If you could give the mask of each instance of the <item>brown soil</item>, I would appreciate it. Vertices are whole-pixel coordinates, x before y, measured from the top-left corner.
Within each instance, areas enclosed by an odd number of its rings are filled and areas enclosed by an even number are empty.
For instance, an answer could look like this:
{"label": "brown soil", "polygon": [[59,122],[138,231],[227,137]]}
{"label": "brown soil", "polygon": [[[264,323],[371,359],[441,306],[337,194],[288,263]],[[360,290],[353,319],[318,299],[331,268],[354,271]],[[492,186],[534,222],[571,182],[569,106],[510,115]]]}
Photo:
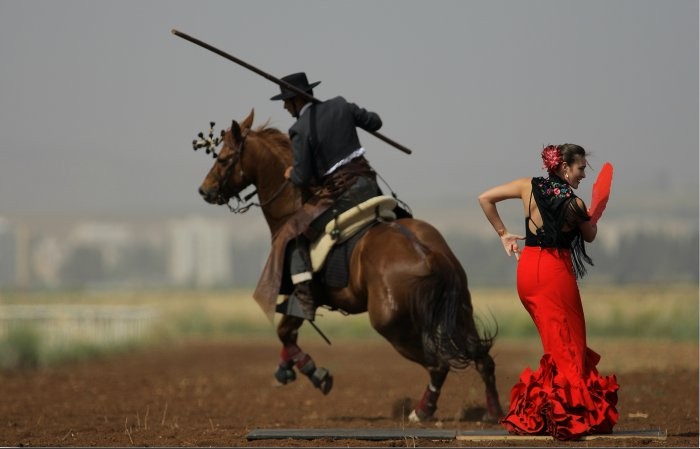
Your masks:
{"label": "brown soil", "polygon": [[[697,345],[674,345],[649,347],[642,343],[610,343],[593,347],[616,364],[623,355],[641,360],[615,372],[621,386],[618,430],[659,429],[668,433],[667,439],[605,439],[564,443],[551,441],[437,441],[409,439],[382,441],[316,439],[312,440],[246,440],[246,435],[253,429],[349,428],[396,429],[414,428],[472,430],[502,428],[498,425],[479,421],[484,404],[483,385],[473,369],[449,375],[439,403],[435,421],[412,425],[402,417],[400,404],[419,399],[428,379],[423,369],[401,358],[387,343],[377,340],[362,342],[335,341],[328,347],[317,337],[307,337],[301,347],[313,356],[319,366],[328,367],[336,378],[333,390],[325,397],[303,377],[284,387],[274,386],[272,377],[280,348],[274,339],[192,342],[26,372],[0,373],[0,446],[228,446],[369,446],[373,447],[420,446],[679,446],[698,447],[698,378]],[[512,342],[497,342],[493,351],[497,365],[497,377],[502,406],[507,407],[509,390],[526,364],[537,364],[538,341]],[[601,373],[608,374],[600,362]]]}

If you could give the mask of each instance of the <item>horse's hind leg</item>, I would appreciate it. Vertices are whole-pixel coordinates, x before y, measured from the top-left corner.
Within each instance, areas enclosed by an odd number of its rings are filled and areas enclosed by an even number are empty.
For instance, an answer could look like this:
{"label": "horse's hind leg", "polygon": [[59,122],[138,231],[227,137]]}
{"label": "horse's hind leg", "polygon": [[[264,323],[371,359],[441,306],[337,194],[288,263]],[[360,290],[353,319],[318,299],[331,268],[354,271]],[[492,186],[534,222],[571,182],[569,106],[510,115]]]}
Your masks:
{"label": "horse's hind leg", "polygon": [[449,367],[445,367],[441,368],[427,368],[430,376],[430,381],[425,391],[421,400],[413,411],[409,414],[409,421],[414,422],[419,422],[431,419],[437,409],[437,402],[439,398],[440,392],[449,371]]}
{"label": "horse's hind leg", "polygon": [[303,374],[307,376],[314,386],[320,390],[323,394],[328,394],[332,388],[333,382],[333,378],[326,368],[317,368],[311,356],[303,352],[297,344],[298,334],[298,330],[303,323],[303,319],[287,315],[284,315],[278,325],[277,330],[278,336],[283,346],[280,355],[280,361],[274,377],[282,386],[296,379],[295,367]]}
{"label": "horse's hind leg", "polygon": [[484,421],[494,422],[500,420],[504,415],[503,411],[500,404],[496,386],[495,373],[495,364],[491,356],[487,353],[479,359],[474,361],[476,368],[485,384],[486,390],[486,400],[487,410],[483,418]]}

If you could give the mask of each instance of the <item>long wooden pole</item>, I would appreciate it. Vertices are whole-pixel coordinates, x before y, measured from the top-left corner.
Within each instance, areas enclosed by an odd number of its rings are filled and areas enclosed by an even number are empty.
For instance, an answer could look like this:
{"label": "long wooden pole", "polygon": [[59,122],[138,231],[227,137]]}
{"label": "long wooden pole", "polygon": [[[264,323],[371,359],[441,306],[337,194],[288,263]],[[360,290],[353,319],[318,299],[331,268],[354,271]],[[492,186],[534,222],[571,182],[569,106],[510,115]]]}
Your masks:
{"label": "long wooden pole", "polygon": [[[278,85],[294,92],[308,101],[316,103],[322,102],[306,92],[291,84],[275,77],[238,58],[212,46],[200,40],[172,28],[171,32],[175,35],[191,42],[221,56],[242,66]],[[403,152],[407,154],[412,154],[411,150],[389,138],[375,131],[366,131]]]}

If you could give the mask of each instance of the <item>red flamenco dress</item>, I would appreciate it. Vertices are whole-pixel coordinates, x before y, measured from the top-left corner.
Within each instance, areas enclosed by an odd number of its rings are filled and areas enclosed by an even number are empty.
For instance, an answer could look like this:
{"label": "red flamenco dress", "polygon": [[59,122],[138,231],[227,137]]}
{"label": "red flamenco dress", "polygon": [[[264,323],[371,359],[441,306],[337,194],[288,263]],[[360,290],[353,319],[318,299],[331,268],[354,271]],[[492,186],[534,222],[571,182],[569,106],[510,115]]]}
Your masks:
{"label": "red flamenco dress", "polygon": [[[533,196],[543,219],[543,226],[534,233],[529,228],[530,217],[526,217],[526,244],[519,259],[517,271],[517,289],[522,303],[532,318],[539,332],[544,352],[538,369],[534,371],[528,367],[522,373],[519,381],[511,390],[509,411],[501,421],[511,434],[524,435],[550,435],[559,440],[575,440],[585,435],[611,433],[619,415],[616,409],[618,384],[614,375],[601,376],[595,368],[601,357],[587,346],[584,315],[576,278],[586,273],[582,260],[591,264],[591,259],[587,256],[580,233],[570,224],[589,219],[588,214],[578,208],[571,188],[566,182],[555,176],[548,178],[532,178]],[[568,228],[574,231],[563,232]]]}

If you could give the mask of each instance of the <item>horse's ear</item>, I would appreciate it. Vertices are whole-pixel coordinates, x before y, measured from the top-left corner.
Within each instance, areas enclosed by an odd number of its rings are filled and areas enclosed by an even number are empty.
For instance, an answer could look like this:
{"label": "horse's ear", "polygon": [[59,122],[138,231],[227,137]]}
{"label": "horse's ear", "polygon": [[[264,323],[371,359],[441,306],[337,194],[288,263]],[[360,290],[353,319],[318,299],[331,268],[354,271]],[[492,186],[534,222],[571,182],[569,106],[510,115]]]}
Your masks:
{"label": "horse's ear", "polygon": [[231,132],[233,139],[234,142],[240,142],[242,137],[241,132],[241,128],[236,120],[233,120],[231,126]]}
{"label": "horse's ear", "polygon": [[240,125],[241,130],[245,131],[249,130],[252,126],[254,117],[254,109],[251,109],[251,111],[247,117],[241,122],[241,127]]}

